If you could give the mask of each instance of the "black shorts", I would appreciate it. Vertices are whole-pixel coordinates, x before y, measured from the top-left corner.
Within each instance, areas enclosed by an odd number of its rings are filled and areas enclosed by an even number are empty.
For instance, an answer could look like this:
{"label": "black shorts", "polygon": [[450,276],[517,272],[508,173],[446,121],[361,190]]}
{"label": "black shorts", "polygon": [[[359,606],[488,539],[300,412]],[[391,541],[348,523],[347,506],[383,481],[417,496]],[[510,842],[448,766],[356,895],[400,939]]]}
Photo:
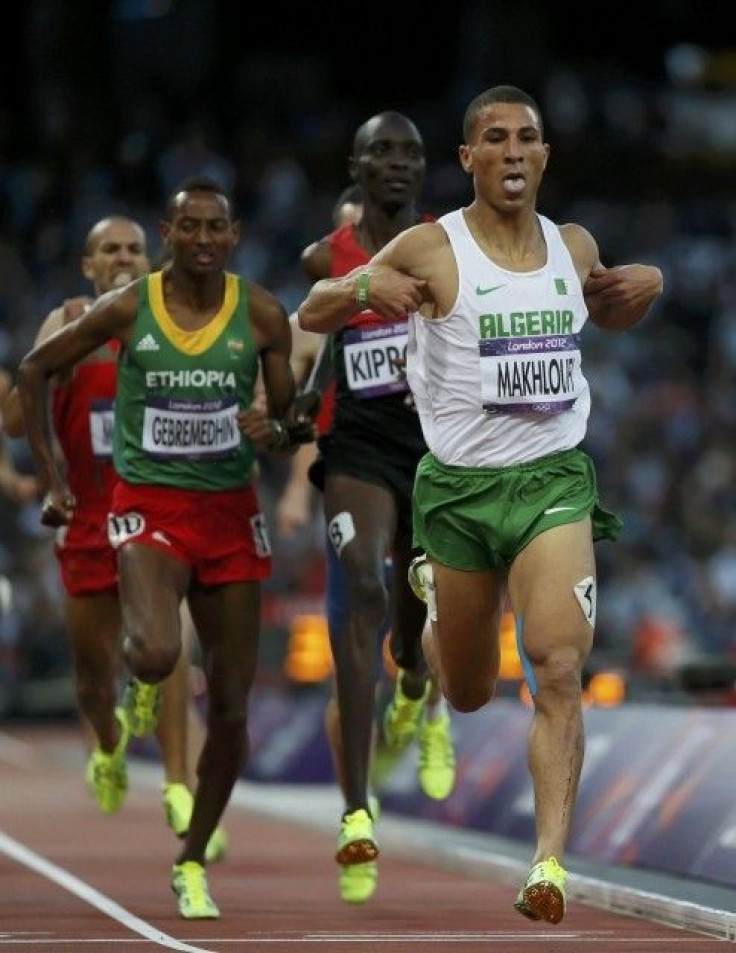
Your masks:
{"label": "black shorts", "polygon": [[347,434],[334,431],[318,439],[320,454],[309,470],[309,479],[318,490],[323,491],[326,475],[345,475],[386,489],[393,494],[397,509],[397,523],[399,534],[411,537],[412,527],[412,495],[416,468],[423,454],[411,448],[395,448],[390,452],[363,439],[356,439]]}

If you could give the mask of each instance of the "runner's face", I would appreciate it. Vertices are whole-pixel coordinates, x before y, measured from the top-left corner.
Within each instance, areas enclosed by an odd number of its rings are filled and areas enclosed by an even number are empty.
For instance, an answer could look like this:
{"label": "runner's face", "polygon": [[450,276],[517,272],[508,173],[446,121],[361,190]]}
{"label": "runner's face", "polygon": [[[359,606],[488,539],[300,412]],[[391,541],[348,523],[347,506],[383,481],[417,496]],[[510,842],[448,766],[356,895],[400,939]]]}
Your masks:
{"label": "runner's face", "polygon": [[150,264],[146,254],[146,244],[144,232],[132,223],[114,222],[107,226],[100,234],[91,254],[83,257],[83,269],[86,277],[93,283],[97,296],[116,287],[121,287],[149,271]]}
{"label": "runner's face", "polygon": [[399,209],[411,205],[416,201],[422,186],[426,167],[424,147],[413,126],[397,119],[378,123],[367,140],[364,147],[356,158],[354,166],[356,177],[367,199],[377,205],[390,209]]}
{"label": "runner's face", "polygon": [[534,110],[523,103],[494,103],[481,110],[476,120],[470,142],[460,147],[460,160],[465,171],[473,175],[477,194],[489,204],[509,210],[534,204],[548,157],[549,147],[543,142],[540,122]]}
{"label": "runner's face", "polygon": [[222,271],[239,237],[239,226],[232,221],[228,202],[225,197],[209,191],[193,191],[181,193],[171,221],[162,223],[162,235],[169,249],[174,263],[184,266],[187,270],[201,274]]}

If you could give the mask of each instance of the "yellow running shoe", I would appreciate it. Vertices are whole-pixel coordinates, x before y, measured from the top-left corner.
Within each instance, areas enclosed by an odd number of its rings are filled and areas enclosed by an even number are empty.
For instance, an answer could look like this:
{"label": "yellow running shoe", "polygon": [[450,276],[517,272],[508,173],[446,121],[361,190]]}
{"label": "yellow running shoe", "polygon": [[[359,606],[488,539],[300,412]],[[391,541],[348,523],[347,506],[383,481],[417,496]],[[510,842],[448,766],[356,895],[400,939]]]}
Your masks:
{"label": "yellow running shoe", "polygon": [[193,796],[186,784],[179,782],[164,783],[162,790],[162,801],[166,817],[167,824],[178,837],[184,837],[189,829],[193,807]]}
{"label": "yellow running shoe", "polygon": [[375,860],[378,856],[379,852],[377,841],[374,832],[374,823],[369,813],[364,809],[359,809],[343,816],[340,832],[338,838],[335,859],[338,864],[348,866]]}
{"label": "yellow running shoe", "polygon": [[127,685],[123,695],[123,703],[131,733],[137,737],[145,737],[151,734],[156,726],[161,703],[162,685],[145,683],[133,677]]}
{"label": "yellow running shoe", "polygon": [[115,709],[115,714],[120,727],[120,736],[116,747],[112,753],[106,753],[98,746],[90,755],[86,770],[86,781],[101,811],[106,814],[116,813],[122,807],[128,787],[126,755],[130,734],[124,711],[119,707]]}
{"label": "yellow running shoe", "polygon": [[216,919],[220,917],[220,912],[210,896],[204,867],[195,861],[186,861],[180,864],[175,864],[172,869],[171,888],[178,897],[178,906],[180,915],[186,919]]}
{"label": "yellow running shoe", "polygon": [[555,858],[550,858],[533,866],[515,901],[514,905],[518,912],[532,920],[542,920],[557,925],[564,917],[566,900],[565,895],[565,886],[568,874]]}
{"label": "yellow running shoe", "polygon": [[[178,837],[183,838],[188,832],[193,809],[194,798],[186,784],[179,782],[171,782],[163,784],[162,793],[162,801],[168,825]],[[227,835],[222,827],[218,826],[209,839],[205,853],[205,859],[209,864],[223,859],[227,850]]]}
{"label": "yellow running shoe", "polygon": [[345,902],[351,904],[361,904],[367,901],[376,890],[378,877],[378,865],[376,861],[348,865],[340,865],[339,870],[339,888],[341,899]]}
{"label": "yellow running shoe", "polygon": [[419,756],[418,775],[420,786],[425,795],[434,800],[445,800],[451,794],[455,780],[455,756],[449,715],[444,714],[433,720],[425,718],[420,727],[419,734]]}
{"label": "yellow running shoe", "polygon": [[219,825],[212,834],[207,844],[205,852],[205,859],[207,863],[213,863],[218,862],[224,859],[227,852],[228,840],[225,830]]}
{"label": "yellow running shoe", "polygon": [[[369,862],[347,865],[339,865],[339,884],[340,896],[344,902],[352,904],[362,904],[371,897],[377,887],[378,873],[378,866],[376,861],[367,861]],[[368,807],[374,824],[378,823],[381,811],[380,802],[376,794],[368,794]]]}
{"label": "yellow running shoe", "polygon": [[397,750],[403,750],[417,737],[419,730],[422,716],[425,710],[430,689],[430,684],[428,680],[421,698],[411,699],[404,694],[402,687],[403,672],[399,671],[396,681],[394,694],[384,713],[383,724],[383,734],[387,747]]}

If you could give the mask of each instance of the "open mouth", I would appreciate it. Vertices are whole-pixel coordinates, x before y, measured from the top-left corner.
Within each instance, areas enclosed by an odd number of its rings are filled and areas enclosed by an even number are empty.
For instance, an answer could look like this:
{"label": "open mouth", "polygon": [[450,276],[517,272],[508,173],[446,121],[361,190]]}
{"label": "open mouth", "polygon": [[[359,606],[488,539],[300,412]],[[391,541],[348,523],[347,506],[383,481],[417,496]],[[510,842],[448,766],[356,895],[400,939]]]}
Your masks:
{"label": "open mouth", "polygon": [[503,182],[503,188],[506,194],[513,195],[517,195],[522,192],[525,186],[525,177],[520,173],[512,173],[504,177]]}
{"label": "open mouth", "polygon": [[391,179],[385,181],[386,187],[393,191],[405,191],[411,186],[411,182],[405,179]]}

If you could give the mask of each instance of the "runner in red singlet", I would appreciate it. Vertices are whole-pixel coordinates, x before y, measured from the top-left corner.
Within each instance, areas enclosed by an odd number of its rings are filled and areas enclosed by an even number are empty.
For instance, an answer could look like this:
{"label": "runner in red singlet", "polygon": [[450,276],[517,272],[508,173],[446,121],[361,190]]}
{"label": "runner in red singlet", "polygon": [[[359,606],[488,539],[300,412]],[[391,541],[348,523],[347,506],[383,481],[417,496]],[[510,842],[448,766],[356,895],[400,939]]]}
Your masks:
{"label": "runner in red singlet", "polygon": [[[375,803],[369,799],[369,769],[375,710],[375,638],[389,616],[391,620],[391,652],[399,670],[395,692],[384,719],[384,741],[398,752],[417,737],[420,744],[420,784],[429,797],[447,798],[454,782],[454,759],[449,718],[440,694],[435,688],[432,707],[428,704],[432,683],[420,646],[427,612],[409,588],[405,575],[412,555],[411,496],[416,465],[427,450],[403,371],[407,326],[406,317],[389,324],[366,308],[329,339],[335,383],[335,414],[330,430],[319,438],[319,456],[309,471],[313,483],[323,491],[329,545],[344,580],[340,611],[331,612],[330,636],[335,664],[343,754],[345,810],[337,843],[340,894],[347,903],[364,903],[377,886]],[[312,281],[344,275],[363,264],[393,237],[422,219],[416,203],[425,176],[424,142],[413,122],[397,112],[384,112],[369,119],[356,132],[350,164],[351,177],[361,190],[364,208],[358,224],[344,224],[303,252],[302,263]],[[393,560],[393,584],[386,586],[384,564],[387,553]]]}

